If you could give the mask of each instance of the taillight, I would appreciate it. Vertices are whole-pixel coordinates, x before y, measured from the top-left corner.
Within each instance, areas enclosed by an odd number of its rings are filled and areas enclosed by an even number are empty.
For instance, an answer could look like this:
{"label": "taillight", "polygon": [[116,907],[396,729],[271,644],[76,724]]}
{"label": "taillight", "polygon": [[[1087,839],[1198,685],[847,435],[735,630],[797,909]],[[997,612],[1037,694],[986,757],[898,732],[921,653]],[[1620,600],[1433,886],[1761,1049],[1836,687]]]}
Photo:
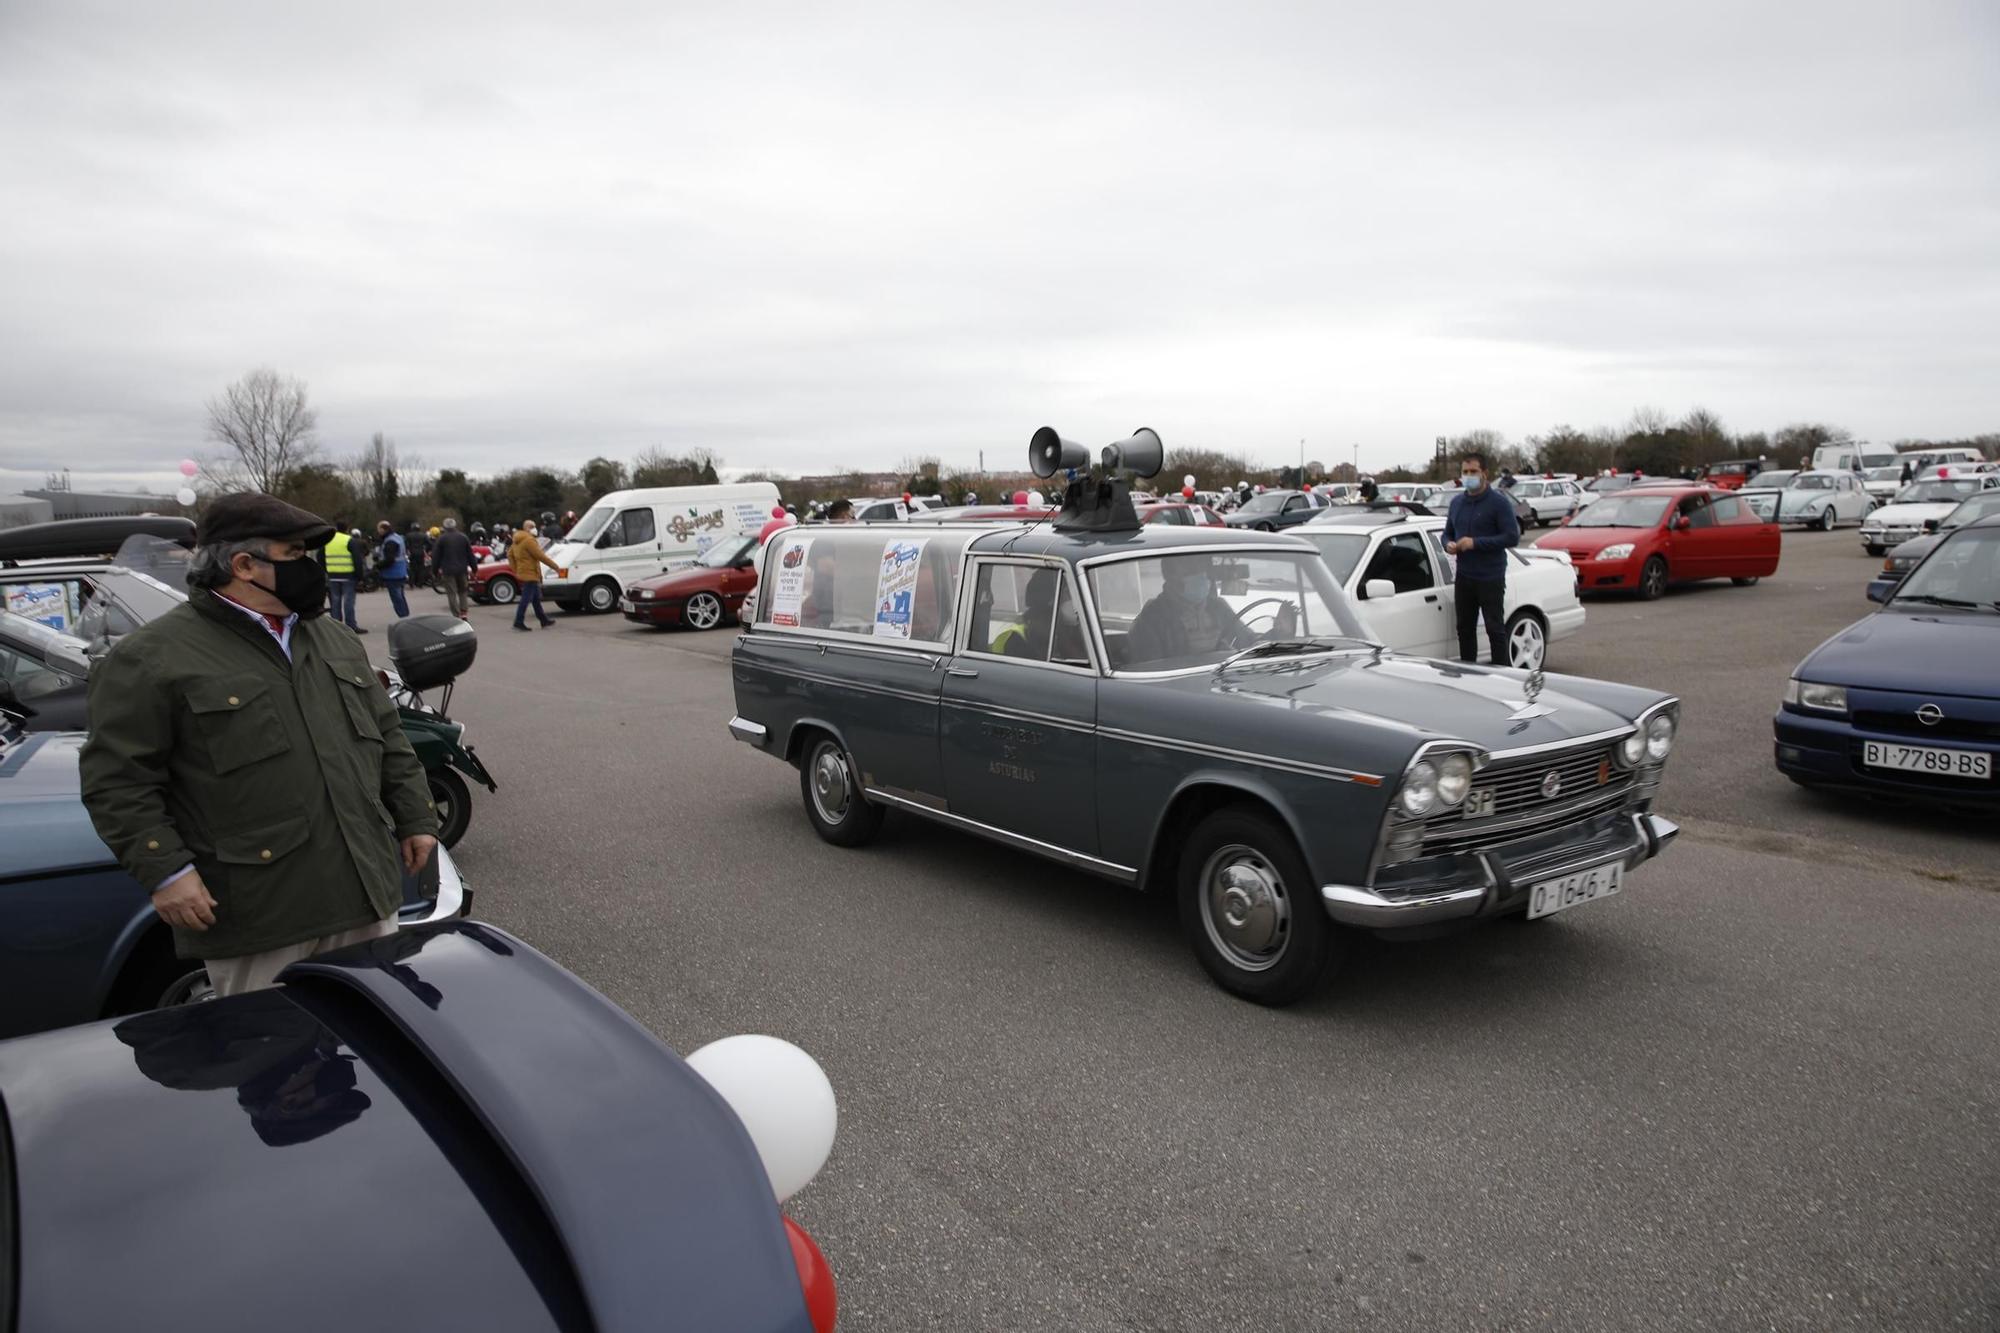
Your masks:
{"label": "taillight", "polygon": [[809,1316],[816,1333],[833,1333],[837,1319],[837,1297],[833,1275],[824,1255],[809,1234],[788,1216],[783,1216],[784,1224],[799,1276]]}

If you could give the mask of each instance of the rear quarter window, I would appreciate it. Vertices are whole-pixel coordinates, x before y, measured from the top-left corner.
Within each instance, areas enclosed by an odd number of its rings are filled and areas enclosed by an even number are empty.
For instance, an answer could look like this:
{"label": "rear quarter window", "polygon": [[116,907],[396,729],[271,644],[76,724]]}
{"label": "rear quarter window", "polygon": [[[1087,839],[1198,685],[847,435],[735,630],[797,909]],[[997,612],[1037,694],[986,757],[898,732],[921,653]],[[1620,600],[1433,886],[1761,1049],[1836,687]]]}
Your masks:
{"label": "rear quarter window", "polygon": [[943,645],[951,639],[965,544],[978,533],[896,528],[891,529],[828,525],[788,529],[774,536],[764,553],[755,624],[776,630],[891,643]]}

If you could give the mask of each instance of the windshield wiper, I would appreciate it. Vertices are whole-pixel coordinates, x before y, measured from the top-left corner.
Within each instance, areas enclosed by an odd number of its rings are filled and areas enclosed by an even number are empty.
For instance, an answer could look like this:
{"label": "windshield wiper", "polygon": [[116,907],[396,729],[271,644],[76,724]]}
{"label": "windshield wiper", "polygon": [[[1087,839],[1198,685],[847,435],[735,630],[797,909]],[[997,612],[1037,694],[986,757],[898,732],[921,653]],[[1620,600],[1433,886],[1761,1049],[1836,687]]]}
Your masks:
{"label": "windshield wiper", "polygon": [[1935,594],[1902,594],[1895,597],[1894,601],[1911,601],[1940,606],[1979,609],[1979,603],[1969,600],[1946,597]]}
{"label": "windshield wiper", "polygon": [[1219,672],[1239,663],[1269,657],[1318,651],[1336,644],[1349,643],[1372,648],[1378,646],[1368,640],[1357,636],[1334,635],[1271,640],[1260,642],[1238,651],[1218,664],[1215,670]]}

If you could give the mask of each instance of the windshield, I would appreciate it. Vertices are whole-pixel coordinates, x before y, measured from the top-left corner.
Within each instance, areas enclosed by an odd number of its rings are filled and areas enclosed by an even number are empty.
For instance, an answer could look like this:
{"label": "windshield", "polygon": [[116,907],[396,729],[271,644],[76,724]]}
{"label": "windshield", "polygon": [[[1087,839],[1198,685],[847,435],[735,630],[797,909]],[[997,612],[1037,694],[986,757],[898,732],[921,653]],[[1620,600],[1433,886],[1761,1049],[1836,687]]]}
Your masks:
{"label": "windshield", "polygon": [[614,511],[613,507],[608,505],[599,505],[588,510],[571,530],[564,537],[562,541],[576,543],[587,543],[593,541],[600,531],[610,519]]}
{"label": "windshield", "polygon": [[1954,503],[1978,492],[1979,486],[1976,481],[1968,480],[1933,480],[1913,483],[1896,494],[1893,502],[1900,504],[1927,503]]}
{"label": "windshield", "polygon": [[1582,528],[1606,527],[1645,528],[1657,525],[1672,501],[1668,496],[1634,496],[1602,500],[1580,511],[1571,521],[1570,526]]}
{"label": "windshield", "polygon": [[1160,671],[1217,665],[1244,650],[1264,646],[1271,651],[1308,650],[1341,641],[1372,644],[1320,557],[1295,551],[1220,552],[1190,551],[1107,562],[1089,569],[1092,596],[1112,667],[1122,671]]}
{"label": "windshield", "polygon": [[1763,471],[1748,481],[1742,489],[1746,490],[1759,489],[1782,489],[1797,475],[1796,470]]}
{"label": "windshield", "polygon": [[713,569],[729,567],[750,550],[755,544],[755,537],[747,537],[736,540],[717,543],[701,554],[694,562],[697,567]]}
{"label": "windshield", "polygon": [[1866,479],[1870,481],[1896,481],[1900,480],[1902,469],[1898,466],[1886,466],[1869,469],[1865,475]]}
{"label": "windshield", "polygon": [[1790,485],[1789,489],[1810,490],[1828,490],[1834,488],[1834,478],[1821,474],[1802,473],[1795,476]]}
{"label": "windshield", "polygon": [[1585,489],[1601,495],[1628,488],[1634,484],[1634,478],[1627,476],[1608,476],[1593,479]]}
{"label": "windshield", "polygon": [[1241,507],[1241,512],[1250,513],[1273,512],[1280,510],[1286,498],[1283,494],[1273,492],[1256,496]]}
{"label": "windshield", "polygon": [[1984,492],[1961,503],[1942,520],[1941,528],[1955,528],[1995,513],[2000,513],[2000,490]]}
{"label": "windshield", "polygon": [[2000,611],[2000,528],[1962,528],[1943,543],[1907,578],[1893,599],[1895,603],[1912,602],[1990,612]]}
{"label": "windshield", "polygon": [[1311,540],[1319,549],[1323,560],[1336,581],[1344,586],[1368,547],[1368,533],[1348,530],[1333,530],[1308,524],[1294,530]]}

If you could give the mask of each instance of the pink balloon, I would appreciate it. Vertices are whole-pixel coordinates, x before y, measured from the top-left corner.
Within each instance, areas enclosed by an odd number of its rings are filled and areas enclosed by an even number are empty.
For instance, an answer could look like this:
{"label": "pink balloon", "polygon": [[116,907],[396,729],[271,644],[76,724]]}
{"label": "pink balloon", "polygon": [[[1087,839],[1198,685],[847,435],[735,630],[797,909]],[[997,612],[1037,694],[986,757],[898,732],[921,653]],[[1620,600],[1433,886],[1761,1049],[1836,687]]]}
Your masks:
{"label": "pink balloon", "polygon": [[1025,490],[1014,492],[1012,499],[1012,505],[1019,507],[1025,507],[1028,503],[1028,494]]}
{"label": "pink balloon", "polygon": [[785,517],[787,512],[781,504],[773,508],[771,512],[771,517],[776,518],[781,518]]}
{"label": "pink balloon", "polygon": [[184,477],[193,478],[198,472],[198,465],[194,459],[182,459],[179,465],[179,470]]}

